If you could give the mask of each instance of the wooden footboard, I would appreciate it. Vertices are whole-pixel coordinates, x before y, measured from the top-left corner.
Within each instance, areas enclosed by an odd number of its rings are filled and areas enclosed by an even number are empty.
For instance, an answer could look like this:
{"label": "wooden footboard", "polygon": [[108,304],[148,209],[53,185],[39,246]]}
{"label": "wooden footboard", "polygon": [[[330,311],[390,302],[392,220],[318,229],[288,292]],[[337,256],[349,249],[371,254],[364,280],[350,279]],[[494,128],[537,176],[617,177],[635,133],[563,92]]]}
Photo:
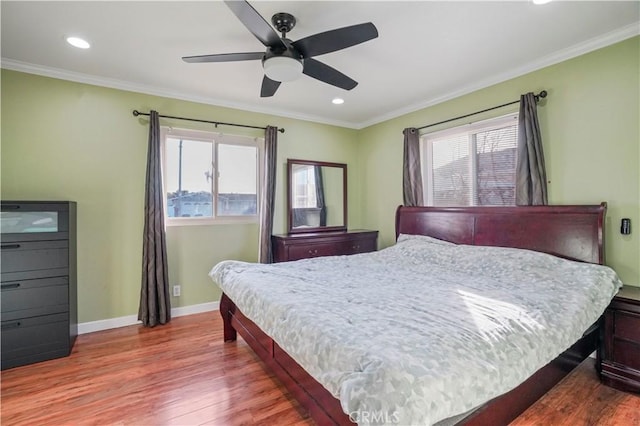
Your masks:
{"label": "wooden footboard", "polygon": [[[224,341],[236,341],[236,332],[239,333],[256,354],[276,376],[318,425],[353,425],[348,415],[343,412],[339,400],[334,397],[255,324],[244,315],[224,293],[220,303],[220,310],[224,324]],[[458,424],[467,426],[506,425],[516,418],[576,367],[596,349],[598,341],[598,326],[591,328],[577,343],[513,390],[485,404]]]}
{"label": "wooden footboard", "polygon": [[241,313],[227,296],[223,293],[220,304],[220,311],[224,324],[224,341],[231,341],[236,340],[236,332],[239,333],[256,354],[276,376],[318,425],[354,425],[342,410],[339,400],[335,398],[255,324]]}

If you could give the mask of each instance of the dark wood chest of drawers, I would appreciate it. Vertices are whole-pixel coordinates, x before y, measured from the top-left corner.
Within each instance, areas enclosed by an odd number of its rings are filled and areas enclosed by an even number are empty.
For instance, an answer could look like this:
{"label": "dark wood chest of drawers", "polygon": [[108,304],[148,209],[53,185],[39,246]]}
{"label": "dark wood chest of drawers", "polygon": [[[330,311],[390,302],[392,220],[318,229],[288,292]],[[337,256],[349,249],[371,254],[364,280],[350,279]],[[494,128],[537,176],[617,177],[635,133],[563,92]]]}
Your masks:
{"label": "dark wood chest of drawers", "polygon": [[77,334],[76,241],[76,204],[72,202],[45,202],[1,201],[1,225],[2,240],[0,248],[1,266],[0,282],[1,288],[1,368],[5,369],[69,355]]}
{"label": "dark wood chest of drawers", "polygon": [[599,356],[602,382],[609,386],[622,390],[633,392],[640,392],[640,288],[625,286],[615,297],[604,313],[604,323],[602,335],[603,341],[598,354]]}
{"label": "dark wood chest of drawers", "polygon": [[377,241],[378,231],[362,230],[351,230],[342,232],[328,232],[306,233],[283,235],[272,235],[272,241],[273,253],[275,262],[282,262],[322,256],[346,255],[369,252],[377,250]]}

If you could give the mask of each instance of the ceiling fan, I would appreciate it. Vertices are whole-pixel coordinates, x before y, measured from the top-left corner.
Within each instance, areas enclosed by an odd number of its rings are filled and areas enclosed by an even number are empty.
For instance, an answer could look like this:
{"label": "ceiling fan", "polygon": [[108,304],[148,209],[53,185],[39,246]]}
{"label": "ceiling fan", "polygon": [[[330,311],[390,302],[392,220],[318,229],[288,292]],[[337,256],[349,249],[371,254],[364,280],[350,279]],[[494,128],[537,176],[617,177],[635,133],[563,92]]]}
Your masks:
{"label": "ceiling fan", "polygon": [[276,13],[271,20],[274,27],[281,33],[281,37],[247,1],[228,0],[224,2],[250,32],[267,48],[265,52],[230,53],[183,57],[184,62],[192,63],[223,62],[254,60],[262,60],[265,74],[262,83],[260,97],[272,97],[282,82],[291,81],[303,74],[337,87],[347,90],[353,89],[359,83],[344,74],[312,57],[344,49],[376,38],[378,34],[376,27],[370,22],[341,28],[309,36],[293,42],[285,36],[296,25],[295,17],[287,13]]}

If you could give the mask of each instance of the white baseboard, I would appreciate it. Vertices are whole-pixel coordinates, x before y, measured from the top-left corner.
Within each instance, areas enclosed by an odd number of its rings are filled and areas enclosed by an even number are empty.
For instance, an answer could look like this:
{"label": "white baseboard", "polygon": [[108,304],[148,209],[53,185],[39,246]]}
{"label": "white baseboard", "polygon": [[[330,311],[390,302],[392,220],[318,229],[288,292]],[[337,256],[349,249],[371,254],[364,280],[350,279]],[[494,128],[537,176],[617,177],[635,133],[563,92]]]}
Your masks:
{"label": "white baseboard", "polygon": [[219,310],[219,301],[211,302],[193,305],[186,306],[182,307],[172,308],[171,312],[173,317],[177,317],[194,314],[206,312]]}
{"label": "white baseboard", "polygon": [[[136,315],[129,315],[120,317],[102,320],[87,322],[78,324],[78,334],[84,334],[104,330],[127,326],[141,324]],[[219,301],[211,302],[174,308],[171,309],[171,317],[177,317],[206,312],[219,310]]]}

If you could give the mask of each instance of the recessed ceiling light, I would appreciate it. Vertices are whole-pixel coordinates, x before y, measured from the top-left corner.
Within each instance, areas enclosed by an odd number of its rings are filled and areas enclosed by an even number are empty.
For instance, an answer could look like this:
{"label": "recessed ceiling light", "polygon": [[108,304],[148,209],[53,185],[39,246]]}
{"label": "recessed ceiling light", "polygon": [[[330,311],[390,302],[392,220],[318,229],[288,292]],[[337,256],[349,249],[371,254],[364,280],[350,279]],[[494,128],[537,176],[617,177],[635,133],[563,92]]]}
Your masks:
{"label": "recessed ceiling light", "polygon": [[340,98],[334,98],[332,101],[333,104],[338,105],[342,104],[344,103],[344,99]]}
{"label": "recessed ceiling light", "polygon": [[532,0],[533,3],[537,5],[542,5],[550,2],[553,0]]}
{"label": "recessed ceiling light", "polygon": [[75,37],[67,37],[66,40],[69,44],[75,47],[82,49],[86,49],[90,48],[90,44],[85,40],[81,38]]}

